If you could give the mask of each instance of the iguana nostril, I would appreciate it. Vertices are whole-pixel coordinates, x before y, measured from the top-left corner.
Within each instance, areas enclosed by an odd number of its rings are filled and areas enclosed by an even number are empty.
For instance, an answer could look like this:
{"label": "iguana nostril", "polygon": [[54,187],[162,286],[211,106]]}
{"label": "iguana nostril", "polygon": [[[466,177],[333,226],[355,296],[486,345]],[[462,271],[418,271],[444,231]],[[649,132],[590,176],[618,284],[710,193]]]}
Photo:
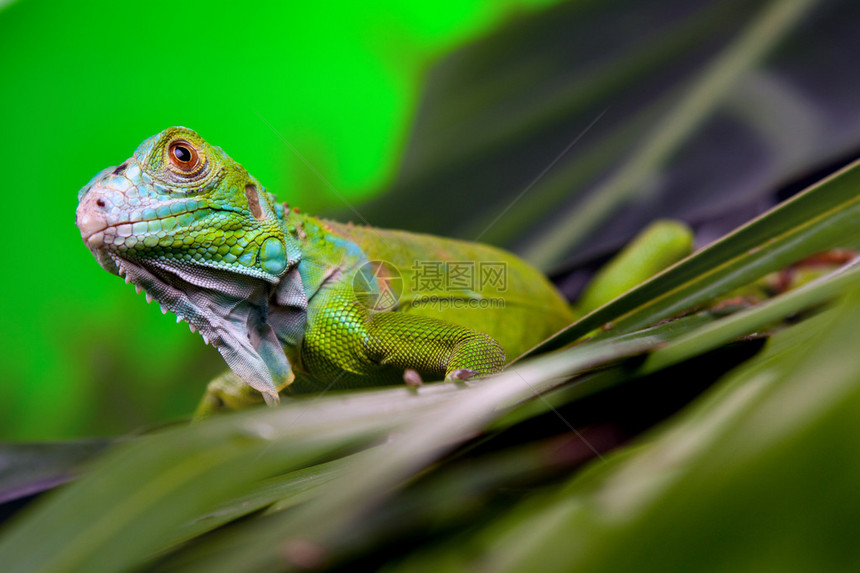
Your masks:
{"label": "iguana nostril", "polygon": [[104,199],[99,198],[96,202],[97,206],[101,208],[105,208],[106,204],[104,200]]}

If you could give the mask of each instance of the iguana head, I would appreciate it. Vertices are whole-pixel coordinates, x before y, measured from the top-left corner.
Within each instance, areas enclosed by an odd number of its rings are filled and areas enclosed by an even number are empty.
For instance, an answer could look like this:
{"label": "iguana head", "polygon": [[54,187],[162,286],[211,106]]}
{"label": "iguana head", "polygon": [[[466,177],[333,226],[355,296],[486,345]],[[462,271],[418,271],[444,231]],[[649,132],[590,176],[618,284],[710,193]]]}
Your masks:
{"label": "iguana head", "polygon": [[152,298],[200,331],[206,341],[217,347],[233,370],[254,387],[271,396],[272,388],[291,375],[282,350],[266,321],[270,292],[301,257],[297,239],[284,231],[284,209],[257,180],[219,148],[205,142],[196,132],[183,127],[171,127],[143,142],[129,159],[96,175],[79,193],[76,222],[84,241],[103,268],[146,290],[148,301]]}
{"label": "iguana head", "polygon": [[143,142],[131,157],[118,166],[105,169],[80,190],[76,221],[84,241],[105,269],[116,274],[122,266],[120,261],[155,261],[217,268],[274,282],[291,264],[282,224],[283,207],[240,165],[219,148],[208,144],[194,131],[181,127],[171,127]]}

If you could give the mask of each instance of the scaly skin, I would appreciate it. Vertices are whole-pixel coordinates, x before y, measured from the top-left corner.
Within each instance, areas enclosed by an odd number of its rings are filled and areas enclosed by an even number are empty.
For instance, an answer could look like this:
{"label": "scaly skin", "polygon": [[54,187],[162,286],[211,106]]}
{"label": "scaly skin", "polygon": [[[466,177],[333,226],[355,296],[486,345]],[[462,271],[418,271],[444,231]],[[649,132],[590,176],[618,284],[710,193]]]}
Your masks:
{"label": "scaly skin", "polygon": [[[354,226],[316,219],[286,208],[237,162],[187,128],[172,127],[145,141],[126,162],[98,173],[79,193],[76,221],[85,242],[103,268],[131,282],[202,335],[205,341],[218,349],[233,372],[271,404],[283,393],[401,382],[405,369],[414,370],[426,377],[466,378],[498,372],[508,356],[515,357],[573,320],[572,312],[562,297],[540,273],[511,254],[488,246],[424,235]],[[505,284],[427,284],[426,269],[483,268],[503,269]],[[378,297],[399,287],[403,288],[391,309]],[[217,383],[214,392],[229,394]],[[375,267],[370,261],[384,261],[388,264]]]}

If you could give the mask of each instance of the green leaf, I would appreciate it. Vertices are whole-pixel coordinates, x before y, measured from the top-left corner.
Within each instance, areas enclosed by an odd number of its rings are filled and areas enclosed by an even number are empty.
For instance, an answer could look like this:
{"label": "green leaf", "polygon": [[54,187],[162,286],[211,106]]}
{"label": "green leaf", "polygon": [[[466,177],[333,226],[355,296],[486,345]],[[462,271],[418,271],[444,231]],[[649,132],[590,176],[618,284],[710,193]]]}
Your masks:
{"label": "green leaf", "polygon": [[70,480],[82,470],[85,463],[98,454],[102,453],[114,440],[104,439],[91,439],[64,442],[24,443],[8,443],[0,444],[0,503],[40,492]]}
{"label": "green leaf", "polygon": [[347,457],[301,469],[271,478],[253,485],[251,490],[239,496],[220,503],[212,510],[194,519],[190,522],[178,528],[168,543],[172,545],[195,537],[249,514],[266,508],[270,511],[279,511],[297,504],[314,495],[317,489],[343,473],[343,465],[351,458]]}
{"label": "green leaf", "polygon": [[845,244],[857,236],[860,218],[860,196],[855,192],[860,186],[860,162],[855,162],[802,193],[666,270],[632,290],[592,312],[525,354],[527,356],[559,348],[580,338],[608,323],[612,324],[612,332],[629,332],[672,316],[751,282],[768,273],[786,266],[814,253]]}
{"label": "green leaf", "polygon": [[[236,497],[260,479],[307,465],[324,455],[330,455],[365,442],[409,416],[411,410],[437,400],[440,393],[428,389],[420,400],[402,401],[399,414],[388,408],[388,416],[380,419],[377,408],[370,411],[350,398],[333,398],[323,402],[303,401],[275,410],[246,412],[156,434],[114,448],[92,468],[91,472],[83,479],[47,498],[46,502],[27,515],[0,539],[0,555],[6,571],[105,571],[124,570],[177,538],[176,530],[214,508],[220,502]],[[378,396],[367,392],[363,404],[380,404]],[[338,419],[346,408],[353,413],[346,423]]]}
{"label": "green leaf", "polygon": [[[539,359],[458,391],[457,399],[426,408],[406,423],[401,424],[384,445],[355,458],[344,470],[344,475],[321,487],[316,497],[294,511],[275,515],[258,522],[250,522],[181,557],[179,562],[168,567],[189,571],[207,571],[213,568],[262,570],[283,567],[284,553],[291,553],[283,544],[283,539],[299,539],[303,546],[327,545],[336,537],[347,534],[352,528],[359,527],[363,513],[386,497],[391,489],[457,444],[471,436],[499,414],[499,409],[563,383],[565,376],[653,348],[658,340],[646,338],[607,343],[596,343]],[[343,412],[344,418],[349,418],[349,412]]]}
{"label": "green leaf", "polygon": [[860,501],[855,485],[860,469],[857,459],[860,411],[860,356],[854,348],[854,334],[860,315],[860,291],[856,290],[838,308],[775,335],[767,350],[717,386],[681,416],[641,440],[639,446],[619,453],[569,481],[521,504],[474,536],[421,551],[389,570],[466,570],[478,567],[491,571],[575,570],[580,571],[747,571],[769,569],[784,571],[851,570],[860,560],[860,552],[850,536],[857,524],[855,509]]}

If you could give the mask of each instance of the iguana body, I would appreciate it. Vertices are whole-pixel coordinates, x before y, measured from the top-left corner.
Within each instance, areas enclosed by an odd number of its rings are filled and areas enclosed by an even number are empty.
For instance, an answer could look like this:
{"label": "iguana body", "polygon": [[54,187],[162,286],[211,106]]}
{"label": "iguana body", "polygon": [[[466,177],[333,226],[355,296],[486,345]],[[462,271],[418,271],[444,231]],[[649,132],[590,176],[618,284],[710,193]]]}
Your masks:
{"label": "iguana body", "polygon": [[[187,128],[173,127],[145,141],[124,164],[104,170],[80,191],[76,221],[84,240],[104,268],[127,279],[195,329],[218,349],[233,372],[272,403],[277,401],[279,391],[298,392],[335,387],[397,383],[408,369],[430,378],[465,378],[495,373],[516,356],[572,321],[573,315],[564,299],[540,273],[509,253],[483,245],[430,236],[335,223],[301,214],[277,202],[242,166]],[[452,278],[453,270],[472,269],[471,281],[461,273]]]}

